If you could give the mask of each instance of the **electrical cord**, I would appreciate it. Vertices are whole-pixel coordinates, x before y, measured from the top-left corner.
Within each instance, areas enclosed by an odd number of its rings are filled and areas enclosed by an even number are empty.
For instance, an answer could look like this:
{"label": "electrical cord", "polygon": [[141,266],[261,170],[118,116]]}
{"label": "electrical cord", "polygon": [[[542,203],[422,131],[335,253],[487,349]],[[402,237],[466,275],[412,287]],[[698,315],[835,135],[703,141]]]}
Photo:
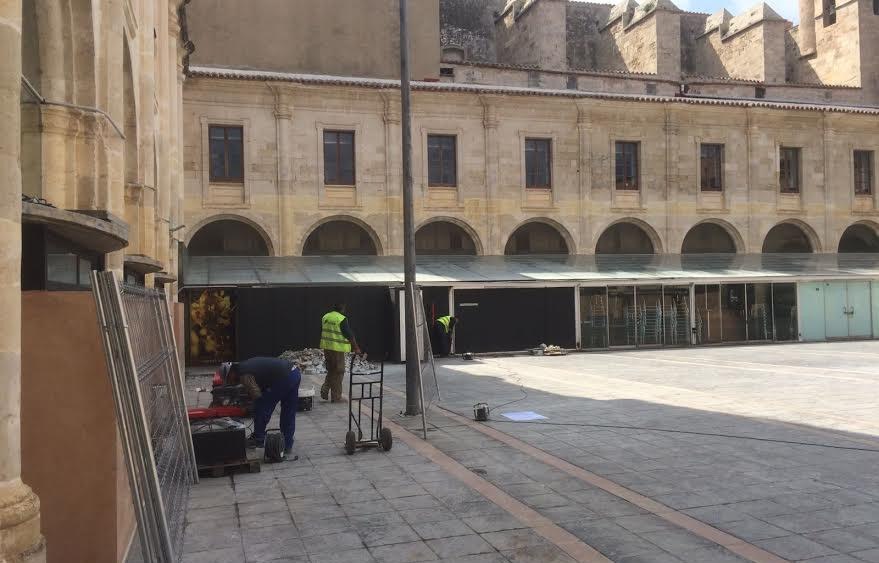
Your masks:
{"label": "electrical cord", "polygon": [[[637,430],[702,436],[734,439],[802,446],[879,453],[879,449],[816,443],[777,439],[716,433],[635,426],[605,424],[540,422],[501,420],[494,418],[490,418],[483,423],[491,422],[500,424],[556,426],[561,427],[582,427],[616,429]],[[469,414],[462,413],[446,407],[440,406],[440,408],[461,416],[469,418]],[[501,408],[506,404],[494,408]]]}

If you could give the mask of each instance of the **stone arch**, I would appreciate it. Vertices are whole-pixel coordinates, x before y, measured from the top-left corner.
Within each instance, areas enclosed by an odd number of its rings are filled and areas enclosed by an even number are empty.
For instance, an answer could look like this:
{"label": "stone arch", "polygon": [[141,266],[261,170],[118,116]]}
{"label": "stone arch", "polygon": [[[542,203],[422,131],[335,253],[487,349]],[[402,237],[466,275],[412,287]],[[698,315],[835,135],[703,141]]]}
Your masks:
{"label": "stone arch", "polygon": [[733,225],[721,219],[707,219],[694,224],[685,236],[681,248],[681,254],[710,253],[736,253],[744,251],[745,247],[744,240]]}
{"label": "stone arch", "polygon": [[[300,246],[302,255],[352,254],[359,255],[374,255],[379,256],[383,255],[383,248],[380,238],[375,230],[366,222],[356,217],[345,215],[337,215],[324,218],[314,224],[303,236]],[[319,236],[330,229],[332,224],[340,224],[344,229],[346,225],[352,225],[359,228],[361,232],[367,236],[371,245],[371,249],[361,241],[361,245],[358,249],[348,248],[350,249],[341,248],[338,253],[333,250],[318,251],[314,248],[309,248],[309,244],[315,244],[313,236]]]}
{"label": "stone arch", "polygon": [[[442,216],[433,217],[422,222],[416,229],[415,233],[417,254],[429,254],[430,252],[425,252],[419,248],[419,233],[422,233],[424,228],[443,223],[456,227],[468,237],[472,246],[472,252],[451,252],[451,254],[460,254],[483,255],[484,253],[481,241],[475,230],[466,222],[452,217]],[[442,254],[442,252],[435,252],[435,254]]]}
{"label": "stone arch", "polygon": [[276,246],[267,231],[260,225],[256,222],[244,216],[233,214],[222,214],[208,217],[200,221],[188,230],[185,243],[188,250],[199,232],[212,224],[220,222],[236,222],[251,228],[259,237],[265,246],[267,256],[274,256]]}
{"label": "stone arch", "polygon": [[[507,239],[504,252],[505,255],[529,254],[565,254],[569,255],[577,253],[573,238],[567,229],[559,222],[549,218],[537,217],[522,222],[513,230]],[[542,250],[532,251],[535,236],[543,237]],[[553,241],[551,237],[552,231],[559,236],[560,241]]]}
{"label": "stone arch", "polygon": [[763,238],[762,253],[815,253],[821,251],[820,239],[812,227],[803,221],[796,219],[790,219],[778,223],[768,230]]}
{"label": "stone arch", "polygon": [[[595,250],[595,254],[662,254],[663,248],[661,238],[652,226],[640,219],[630,217],[614,221],[605,227],[598,239]],[[629,236],[629,242],[623,242],[623,236]]]}
{"label": "stone arch", "polygon": [[847,227],[840,237],[837,253],[852,253],[856,252],[865,253],[874,253],[879,252],[879,225],[871,221],[859,221]]}

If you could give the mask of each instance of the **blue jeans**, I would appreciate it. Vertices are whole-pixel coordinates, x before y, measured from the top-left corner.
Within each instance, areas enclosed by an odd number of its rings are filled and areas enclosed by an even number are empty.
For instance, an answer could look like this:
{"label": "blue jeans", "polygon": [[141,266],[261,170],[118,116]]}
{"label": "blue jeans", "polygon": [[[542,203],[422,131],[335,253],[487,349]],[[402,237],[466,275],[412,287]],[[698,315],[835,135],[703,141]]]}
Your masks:
{"label": "blue jeans", "polygon": [[253,436],[256,440],[264,441],[266,433],[266,428],[277,404],[281,402],[280,429],[285,439],[285,448],[291,448],[294,442],[295,426],[295,419],[298,403],[298,392],[301,380],[301,374],[298,368],[294,368],[288,376],[264,391],[261,397],[254,402],[254,427]]}

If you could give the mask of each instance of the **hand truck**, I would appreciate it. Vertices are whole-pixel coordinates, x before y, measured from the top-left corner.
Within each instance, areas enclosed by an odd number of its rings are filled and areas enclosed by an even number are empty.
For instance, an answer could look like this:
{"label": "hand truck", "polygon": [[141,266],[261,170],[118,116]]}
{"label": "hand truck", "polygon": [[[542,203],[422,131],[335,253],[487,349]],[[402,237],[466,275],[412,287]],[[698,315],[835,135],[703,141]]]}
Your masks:
{"label": "hand truck", "polygon": [[[345,450],[348,455],[353,454],[357,448],[379,447],[384,451],[389,451],[393,443],[391,430],[382,426],[383,381],[384,377],[384,361],[380,362],[380,370],[363,373],[354,373],[354,366],[355,355],[352,354],[349,366],[349,384],[348,403],[349,407],[348,428],[345,438]],[[366,422],[363,416],[369,416],[369,433],[364,436],[364,429]],[[365,402],[370,402],[367,406],[368,413],[363,412]],[[355,376],[362,380],[355,382]]]}

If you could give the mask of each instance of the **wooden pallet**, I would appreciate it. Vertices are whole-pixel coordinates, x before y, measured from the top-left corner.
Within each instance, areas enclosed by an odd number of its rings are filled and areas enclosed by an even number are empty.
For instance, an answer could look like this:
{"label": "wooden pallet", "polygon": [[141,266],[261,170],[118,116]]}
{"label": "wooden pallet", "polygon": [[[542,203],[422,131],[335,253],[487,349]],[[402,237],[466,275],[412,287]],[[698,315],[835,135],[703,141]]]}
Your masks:
{"label": "wooden pallet", "polygon": [[256,458],[221,464],[202,466],[198,466],[198,471],[200,476],[217,478],[239,472],[258,473],[261,471],[261,460]]}

